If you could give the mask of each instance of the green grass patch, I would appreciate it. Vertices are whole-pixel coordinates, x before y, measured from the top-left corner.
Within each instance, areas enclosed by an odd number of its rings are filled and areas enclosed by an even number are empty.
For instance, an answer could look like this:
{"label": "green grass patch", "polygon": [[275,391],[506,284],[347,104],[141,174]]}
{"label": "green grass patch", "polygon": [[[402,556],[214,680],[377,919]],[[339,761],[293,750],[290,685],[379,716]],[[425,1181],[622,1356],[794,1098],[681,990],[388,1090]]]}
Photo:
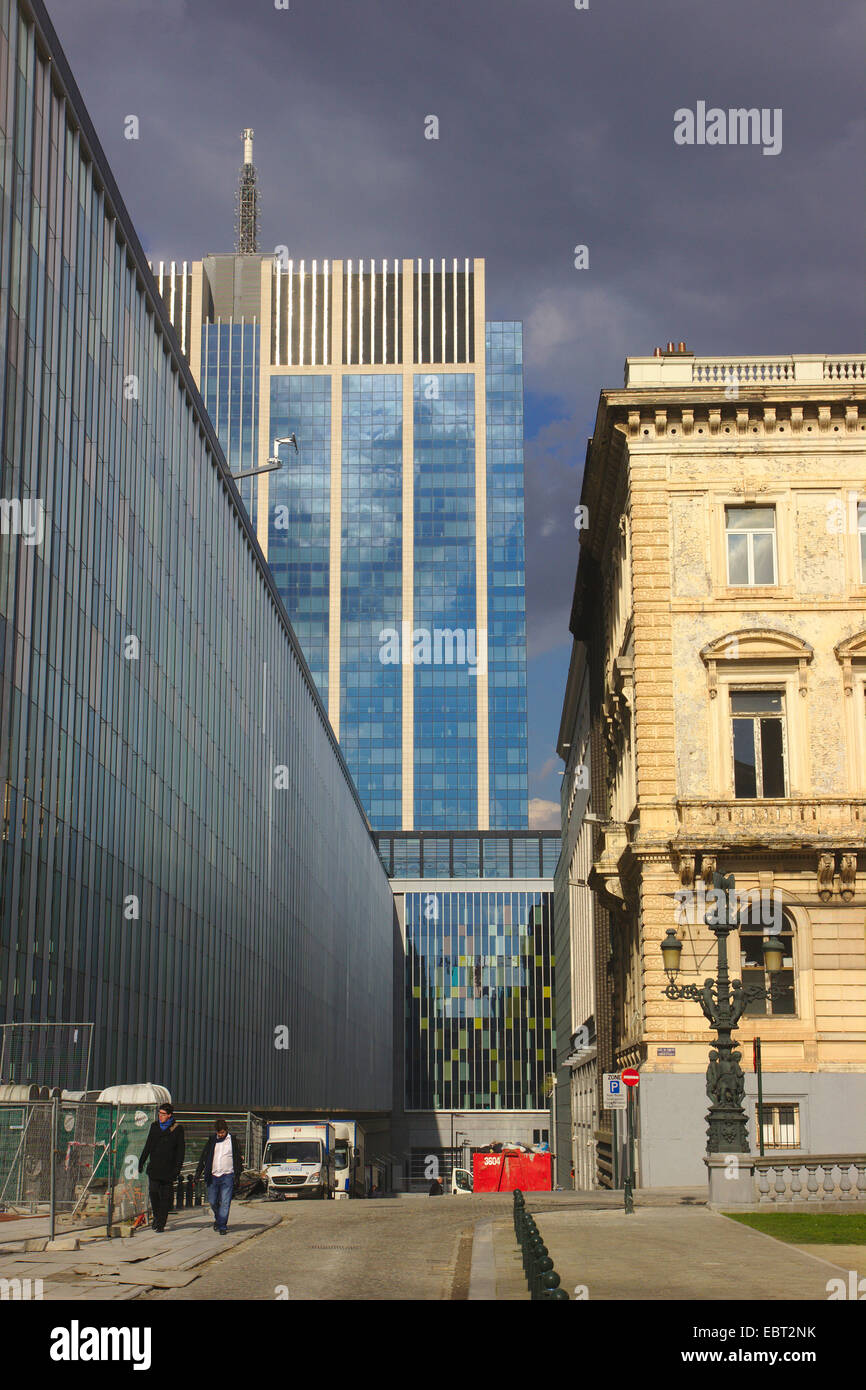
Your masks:
{"label": "green grass patch", "polygon": [[770,1235],[784,1242],[801,1245],[810,1244],[835,1244],[866,1245],[866,1214],[821,1212],[813,1213],[776,1212],[760,1213],[739,1213],[727,1212],[726,1216],[751,1228]]}

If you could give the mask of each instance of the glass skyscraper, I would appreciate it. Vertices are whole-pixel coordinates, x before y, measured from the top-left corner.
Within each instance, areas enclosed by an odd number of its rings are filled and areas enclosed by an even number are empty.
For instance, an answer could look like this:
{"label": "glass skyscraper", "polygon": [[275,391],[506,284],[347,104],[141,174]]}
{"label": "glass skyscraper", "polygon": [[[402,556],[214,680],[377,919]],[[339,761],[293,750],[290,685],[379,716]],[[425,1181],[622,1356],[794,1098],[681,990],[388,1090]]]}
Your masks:
{"label": "glass skyscraper", "polygon": [[528,814],[523,487],[522,325],[486,321],[483,261],[296,262],[277,256],[229,255],[155,266],[159,287],[234,471],[256,468],[273,456],[274,441],[296,435],[298,447],[279,445],[283,468],[237,484],[370,817],[376,829],[525,829]]}
{"label": "glass skyscraper", "polygon": [[[0,588],[0,1020],[6,1023],[94,1022],[93,1084],[157,1080],[183,1104],[386,1111],[391,1103],[394,909],[389,883],[317,687],[325,687],[329,572],[330,382],[314,375],[270,380],[262,414],[260,332],[254,324],[208,322],[201,334],[206,411],[41,0],[0,0]],[[229,471],[255,453],[258,435],[291,418],[305,441],[298,468],[280,475],[273,492],[298,531],[292,546],[269,545],[319,674],[314,682]],[[375,402],[358,393],[362,409],[350,432],[358,458],[378,432]]]}

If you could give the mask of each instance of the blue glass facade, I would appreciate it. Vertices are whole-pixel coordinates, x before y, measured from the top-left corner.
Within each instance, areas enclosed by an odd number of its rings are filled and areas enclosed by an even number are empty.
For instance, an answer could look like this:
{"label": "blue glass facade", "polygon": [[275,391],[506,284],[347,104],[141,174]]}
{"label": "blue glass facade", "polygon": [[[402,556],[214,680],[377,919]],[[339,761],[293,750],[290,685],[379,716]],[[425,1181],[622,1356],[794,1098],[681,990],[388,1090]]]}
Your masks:
{"label": "blue glass facade", "polygon": [[545,1076],[552,1070],[555,1045],[553,1006],[552,892],[531,891],[440,892],[438,884],[427,892],[405,892],[406,971],[405,976],[405,1109],[410,1110],[542,1110],[545,1106]]}
{"label": "blue glass facade", "polygon": [[[206,323],[202,326],[200,390],[233,474],[258,467],[263,462],[258,455],[260,329],[255,323]],[[256,478],[238,480],[237,486],[254,526],[256,525],[258,489]]]}
{"label": "blue glass facade", "polygon": [[402,680],[401,665],[382,663],[380,635],[383,629],[400,630],[402,609],[402,378],[398,375],[365,374],[343,376],[341,584],[341,679],[340,740],[372,824],[385,828],[399,828],[402,814],[401,777]]}
{"label": "blue glass facade", "polygon": [[487,365],[486,370],[489,724],[490,828],[516,828],[527,824],[528,796],[524,520],[522,324],[489,322],[486,326]]}
{"label": "blue glass facade", "polygon": [[270,438],[287,438],[294,433],[303,446],[297,454],[291,446],[281,445],[281,457],[288,460],[287,466],[270,475],[270,509],[268,521],[268,562],[324,703],[328,698],[331,391],[331,376],[272,376],[270,386]]}
{"label": "blue glass facade", "polygon": [[[393,899],[345,764],[224,459],[70,72],[41,4],[0,0],[0,348],[4,364],[0,409],[0,498],[40,504],[43,535],[0,534],[0,1017],[5,1022],[94,1021],[93,1085],[149,1079],[165,1084],[186,1104],[386,1110],[392,1095]],[[327,427],[327,382],[313,381],[299,393],[310,435]]]}
{"label": "blue glass facade", "polygon": [[[433,830],[526,827],[528,816],[523,457],[522,327],[518,322],[489,322],[481,345],[474,316],[483,265],[331,262],[273,264],[272,258],[222,255],[180,268],[160,265],[160,282],[184,333],[194,301],[205,315],[201,372],[203,391],[234,463],[262,463],[242,455],[246,438],[255,452],[255,372],[264,382],[258,411],[267,417],[268,439],[296,434],[300,453],[282,445],[283,469],[239,486],[374,827]],[[382,659],[386,632],[399,650]]]}
{"label": "blue glass facade", "polygon": [[[415,629],[461,631],[477,644],[476,630],[474,377],[469,374],[416,374],[414,381],[414,619]],[[469,828],[478,824],[477,771],[477,674],[468,661],[438,664],[431,637],[430,660],[414,666],[414,827],[429,829]]]}

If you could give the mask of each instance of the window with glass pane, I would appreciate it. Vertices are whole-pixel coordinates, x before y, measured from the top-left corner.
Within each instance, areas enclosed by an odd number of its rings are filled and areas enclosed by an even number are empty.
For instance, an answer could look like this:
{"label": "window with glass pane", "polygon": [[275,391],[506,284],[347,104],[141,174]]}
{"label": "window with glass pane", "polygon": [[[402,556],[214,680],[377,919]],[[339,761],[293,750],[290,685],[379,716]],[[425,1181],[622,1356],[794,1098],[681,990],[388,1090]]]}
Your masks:
{"label": "window with glass pane", "polygon": [[858,503],[858,526],[860,549],[860,567],[861,581],[866,583],[866,501]]}
{"label": "window with glass pane", "polygon": [[731,708],[734,775],[734,794],[737,799],[772,798],[787,796],[783,692],[761,691],[731,691]]}
{"label": "window with glass pane", "polygon": [[[764,1102],[761,1106],[764,1137],[764,1150],[800,1148],[799,1108],[797,1104],[781,1104]],[[756,1105],[755,1110],[755,1126],[757,1132],[758,1122],[758,1109]]]}
{"label": "window with glass pane", "polygon": [[[760,999],[751,1001],[744,1012],[748,1016],[773,1015],[796,1015],[796,997],[794,987],[793,926],[788,917],[784,916],[778,932],[773,925],[766,926],[755,919],[739,928],[740,960],[740,973],[744,985],[757,984],[766,989],[770,987],[771,979],[775,982],[777,993],[772,1000]],[[763,947],[764,938],[774,934],[782,941],[784,949],[782,968],[772,976],[765,970]]]}
{"label": "window with glass pane", "polygon": [[728,583],[733,586],[775,585],[776,579],[775,507],[725,507],[726,520]]}

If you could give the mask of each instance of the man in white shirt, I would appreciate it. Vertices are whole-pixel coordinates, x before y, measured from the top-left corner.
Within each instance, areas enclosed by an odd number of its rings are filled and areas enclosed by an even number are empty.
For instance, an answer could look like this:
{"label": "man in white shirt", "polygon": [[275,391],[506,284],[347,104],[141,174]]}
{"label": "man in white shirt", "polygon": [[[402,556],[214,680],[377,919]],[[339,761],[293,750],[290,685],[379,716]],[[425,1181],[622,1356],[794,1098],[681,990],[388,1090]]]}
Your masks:
{"label": "man in white shirt", "polygon": [[227,1234],[227,1223],[234,1187],[242,1172],[242,1157],[236,1139],[229,1131],[226,1121],[220,1117],[215,1122],[215,1134],[209,1138],[200,1158],[195,1175],[196,1183],[204,1171],[208,1199],[214,1214],[214,1229],[222,1235]]}

